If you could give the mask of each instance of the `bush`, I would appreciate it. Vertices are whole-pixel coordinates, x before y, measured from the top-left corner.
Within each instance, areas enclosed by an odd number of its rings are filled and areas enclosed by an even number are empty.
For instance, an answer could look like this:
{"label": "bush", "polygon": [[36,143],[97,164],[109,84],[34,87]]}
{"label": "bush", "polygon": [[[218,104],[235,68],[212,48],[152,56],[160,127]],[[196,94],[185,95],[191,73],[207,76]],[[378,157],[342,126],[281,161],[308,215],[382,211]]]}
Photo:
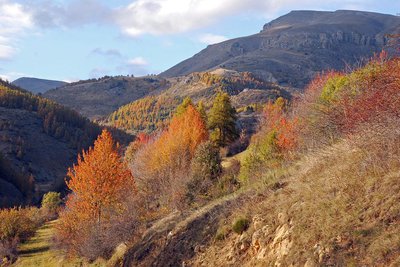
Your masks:
{"label": "bush", "polygon": [[225,239],[229,233],[229,228],[227,226],[223,226],[219,228],[216,233],[215,238],[216,240],[220,241]]}
{"label": "bush", "polygon": [[5,260],[11,262],[15,260],[17,255],[17,250],[16,249],[19,242],[24,241],[28,238],[33,235],[36,230],[40,225],[43,221],[38,208],[12,208],[10,209],[6,209],[0,210],[0,264],[3,264]]}
{"label": "bush", "polygon": [[196,202],[200,202],[201,198],[209,198],[211,195],[212,188],[216,182],[217,178],[220,174],[222,170],[221,164],[221,160],[218,149],[209,140],[207,142],[200,144],[196,151],[191,163],[191,177],[187,187],[187,199],[190,205]]}
{"label": "bush", "polygon": [[232,229],[235,233],[239,234],[243,234],[242,233],[247,230],[250,224],[250,223],[249,219],[243,217],[241,217],[237,219],[233,222]]}
{"label": "bush", "polygon": [[61,198],[61,194],[56,192],[49,192],[44,195],[42,200],[41,207],[46,214],[49,219],[54,219],[57,215],[59,208],[62,202]]}
{"label": "bush", "polygon": [[241,166],[240,160],[232,159],[229,162],[229,166],[225,168],[224,169],[222,174],[218,180],[218,184],[217,189],[218,190],[217,195],[222,196],[231,193],[235,191],[240,187],[240,183],[238,179],[239,174]]}

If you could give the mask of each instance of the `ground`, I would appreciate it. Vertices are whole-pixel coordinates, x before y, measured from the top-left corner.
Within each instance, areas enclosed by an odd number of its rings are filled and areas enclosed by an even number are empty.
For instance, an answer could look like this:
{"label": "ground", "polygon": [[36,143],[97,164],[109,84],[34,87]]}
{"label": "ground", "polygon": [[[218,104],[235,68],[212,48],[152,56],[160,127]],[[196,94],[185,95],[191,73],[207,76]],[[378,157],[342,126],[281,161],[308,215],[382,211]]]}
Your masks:
{"label": "ground", "polygon": [[67,259],[64,252],[53,247],[52,242],[54,234],[55,226],[57,223],[57,221],[51,221],[46,223],[41,227],[37,231],[33,237],[27,241],[21,244],[18,249],[19,253],[19,258],[13,266],[20,267],[40,266],[41,267],[61,267],[66,266],[70,267],[77,266],[106,266],[106,264],[101,263],[97,263],[89,264],[80,259]]}

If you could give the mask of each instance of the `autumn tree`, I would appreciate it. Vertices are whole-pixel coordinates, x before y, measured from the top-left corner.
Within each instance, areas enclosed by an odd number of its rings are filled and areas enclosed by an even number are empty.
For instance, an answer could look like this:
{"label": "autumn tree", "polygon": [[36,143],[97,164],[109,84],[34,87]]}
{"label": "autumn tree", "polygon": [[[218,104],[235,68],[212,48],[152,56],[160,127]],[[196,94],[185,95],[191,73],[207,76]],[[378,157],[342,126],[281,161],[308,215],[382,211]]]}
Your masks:
{"label": "autumn tree", "polygon": [[113,218],[120,215],[124,210],[124,198],[126,198],[128,193],[134,191],[134,180],[131,173],[119,155],[119,145],[115,143],[111,135],[107,130],[104,130],[95,142],[93,147],[79,156],[77,164],[70,168],[68,172],[69,179],[66,182],[67,186],[72,192],[68,198],[65,211],[60,215],[59,233],[61,238],[65,239],[67,248],[71,251],[80,254],[84,254],[82,248],[85,247],[85,243],[95,237],[99,239],[109,225],[108,224]]}
{"label": "autumn tree", "polygon": [[219,92],[214,100],[213,105],[210,111],[208,121],[209,127],[212,131],[211,138],[218,146],[222,147],[227,145],[234,141],[238,136],[238,131],[236,127],[236,119],[237,121],[236,110],[232,106],[229,95],[227,93]]}
{"label": "autumn tree", "polygon": [[124,158],[126,162],[131,162],[134,158],[135,153],[144,145],[146,145],[152,139],[151,135],[150,135],[143,133],[139,133],[134,141],[130,143],[125,152],[125,158]]}
{"label": "autumn tree", "polygon": [[[138,179],[138,183],[139,191],[144,192],[149,199],[148,204],[152,206],[159,204],[165,207],[175,207],[180,204],[185,195],[186,185],[189,178],[190,164],[198,146],[208,139],[208,132],[205,123],[200,114],[192,104],[189,104],[183,114],[176,114],[173,118],[167,130],[161,133],[159,137],[145,145],[136,153],[135,158],[132,163],[132,169]],[[152,207],[147,208],[152,210]]]}
{"label": "autumn tree", "polygon": [[113,207],[117,207],[123,196],[121,193],[126,186],[133,186],[133,177],[128,169],[122,161],[118,152],[119,144],[115,144],[110,133],[105,129],[95,142],[94,146],[83,152],[83,155],[78,157],[78,163],[71,168],[67,174],[70,178],[67,182],[67,187],[72,191],[74,195],[79,201],[79,208],[83,212],[88,214],[90,218],[101,222],[103,210]]}

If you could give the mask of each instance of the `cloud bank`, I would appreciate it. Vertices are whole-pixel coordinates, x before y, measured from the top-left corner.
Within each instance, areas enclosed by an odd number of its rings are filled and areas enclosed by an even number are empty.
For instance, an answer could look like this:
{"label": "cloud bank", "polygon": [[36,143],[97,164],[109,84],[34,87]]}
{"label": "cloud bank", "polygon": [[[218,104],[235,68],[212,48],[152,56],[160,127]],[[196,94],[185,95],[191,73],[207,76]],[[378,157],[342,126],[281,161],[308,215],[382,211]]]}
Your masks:
{"label": "cloud bank", "polygon": [[[37,30],[58,27],[63,28],[82,27],[86,25],[107,25],[118,27],[123,34],[134,37],[146,34],[157,35],[176,34],[203,28],[219,21],[229,16],[246,13],[264,15],[269,18],[281,9],[289,9],[332,8],[361,8],[373,5],[373,0],[327,0],[323,2],[315,0],[306,0],[302,1],[288,0],[200,0],[136,0],[127,5],[119,7],[112,7],[99,0],[64,0],[60,1],[40,0],[0,0],[0,59],[8,59],[15,54],[16,48],[12,44],[25,32],[33,28]],[[206,34],[199,39],[202,43],[210,44],[225,40],[223,36]]]}
{"label": "cloud bank", "polygon": [[17,3],[13,3],[5,0],[0,0],[0,59],[9,59],[16,53],[17,49],[15,44],[16,40],[16,36],[23,34],[27,30],[33,27],[32,17],[24,12],[24,9],[22,5]]}

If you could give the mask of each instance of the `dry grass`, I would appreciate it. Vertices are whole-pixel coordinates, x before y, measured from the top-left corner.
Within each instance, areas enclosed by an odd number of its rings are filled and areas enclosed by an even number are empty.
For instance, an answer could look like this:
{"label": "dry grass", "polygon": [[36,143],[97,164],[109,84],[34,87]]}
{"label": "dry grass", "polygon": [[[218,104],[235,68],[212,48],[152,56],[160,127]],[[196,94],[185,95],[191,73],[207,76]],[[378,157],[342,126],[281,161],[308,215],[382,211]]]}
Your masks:
{"label": "dry grass", "polygon": [[[325,148],[308,156],[304,156],[290,172],[291,176],[280,181],[288,185],[281,188],[275,188],[271,184],[263,189],[264,199],[256,198],[238,209],[234,214],[249,212],[262,218],[265,224],[276,230],[282,224],[291,225],[290,239],[293,243],[288,253],[283,259],[283,266],[291,265],[298,266],[311,259],[323,266],[398,266],[400,250],[400,179],[400,134],[398,129],[399,121],[393,121],[389,124],[380,124],[370,125],[357,136],[353,136],[333,146]],[[206,264],[219,265],[236,238],[232,232],[225,240],[216,242],[204,253],[196,256]],[[255,258],[248,250],[247,254],[240,256],[235,264],[252,266],[263,263]],[[324,248],[324,254],[316,255],[316,246]],[[271,264],[275,259],[265,258],[263,264]],[[270,240],[274,238],[275,231],[270,232]],[[284,214],[285,221],[279,220],[280,214]],[[255,229],[250,228],[248,232],[250,236]]]}

